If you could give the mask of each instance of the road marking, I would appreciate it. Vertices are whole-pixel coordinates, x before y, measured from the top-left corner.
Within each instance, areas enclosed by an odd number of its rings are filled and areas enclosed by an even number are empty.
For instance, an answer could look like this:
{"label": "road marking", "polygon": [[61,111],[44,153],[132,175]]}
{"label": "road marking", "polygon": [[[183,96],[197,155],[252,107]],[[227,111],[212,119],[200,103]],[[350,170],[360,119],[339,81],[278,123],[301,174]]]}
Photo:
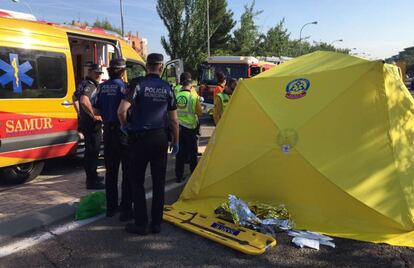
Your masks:
{"label": "road marking", "polygon": [[95,217],[84,220],[73,222],[68,223],[55,228],[49,232],[45,232],[38,234],[32,236],[13,243],[2,247],[0,247],[0,258],[2,258],[18,252],[50,239],[57,235],[59,235],[75,229],[80,227],[91,223],[97,220],[104,218],[105,215],[100,215]]}
{"label": "road marking", "polygon": [[[94,222],[103,218],[105,218],[105,215],[98,215],[98,216],[91,218],[83,220],[70,222],[56,227],[51,230],[47,231],[37,234],[31,236],[4,246],[0,247],[0,259],[41,243],[57,236],[76,229]],[[171,183],[164,188],[166,193],[172,190],[176,189],[184,183]],[[152,190],[147,192],[146,193],[146,200],[152,198]]]}

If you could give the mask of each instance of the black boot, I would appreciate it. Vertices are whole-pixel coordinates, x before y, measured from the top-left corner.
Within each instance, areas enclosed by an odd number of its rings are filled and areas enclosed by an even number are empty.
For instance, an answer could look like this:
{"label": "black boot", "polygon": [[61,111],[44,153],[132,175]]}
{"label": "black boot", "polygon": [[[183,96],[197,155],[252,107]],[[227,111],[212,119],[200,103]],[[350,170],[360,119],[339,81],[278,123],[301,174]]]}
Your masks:
{"label": "black boot", "polygon": [[125,210],[120,212],[119,221],[124,222],[129,221],[133,219],[134,219],[134,214],[132,210]]}
{"label": "black boot", "polygon": [[157,234],[161,232],[161,225],[159,224],[151,224],[151,231],[153,234]]}
{"label": "black boot", "polygon": [[116,210],[112,209],[111,210],[107,210],[106,213],[106,217],[112,217],[116,214]]}
{"label": "black boot", "polygon": [[126,232],[134,234],[143,235],[147,235],[148,233],[147,226],[139,226],[134,223],[128,223],[125,227]]}

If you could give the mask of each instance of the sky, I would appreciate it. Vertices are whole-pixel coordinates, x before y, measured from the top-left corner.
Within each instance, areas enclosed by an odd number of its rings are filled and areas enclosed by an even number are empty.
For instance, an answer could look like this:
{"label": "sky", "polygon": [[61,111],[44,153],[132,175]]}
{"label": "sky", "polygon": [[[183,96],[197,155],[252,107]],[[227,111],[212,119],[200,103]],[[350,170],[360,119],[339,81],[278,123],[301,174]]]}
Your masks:
{"label": "sky", "polygon": [[[256,0],[256,10],[264,11],[256,18],[256,22],[261,32],[265,32],[285,17],[285,25],[293,38],[298,39],[301,27],[306,23],[313,21],[318,21],[318,25],[308,25],[303,29],[302,37],[308,37],[307,41],[325,42],[329,43],[342,38],[343,42],[334,42],[335,46],[352,49],[356,53],[367,55],[370,58],[386,58],[396,54],[406,47],[414,46],[414,0],[401,0],[397,1],[389,0]],[[15,3],[10,0],[0,0],[0,9],[5,9],[29,13],[28,4],[37,18],[53,22],[69,22],[78,18],[82,21],[92,22],[98,18],[108,18],[116,27],[121,25],[118,0],[100,0],[96,1],[76,0],[20,0],[20,3]],[[161,52],[165,54],[159,39],[168,34],[156,11],[156,0],[123,0],[124,6],[124,23],[126,31],[137,32],[149,41],[149,52]],[[234,13],[234,19],[238,21],[244,10],[244,5],[249,5],[253,0],[228,0],[229,7]]]}

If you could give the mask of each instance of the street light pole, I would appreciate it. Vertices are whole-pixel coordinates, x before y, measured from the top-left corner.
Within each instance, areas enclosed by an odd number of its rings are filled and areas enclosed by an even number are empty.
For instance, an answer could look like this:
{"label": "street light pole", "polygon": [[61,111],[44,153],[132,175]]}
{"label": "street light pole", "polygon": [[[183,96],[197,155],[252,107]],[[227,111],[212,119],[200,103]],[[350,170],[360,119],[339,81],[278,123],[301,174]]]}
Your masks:
{"label": "street light pole", "polygon": [[[34,16],[33,10],[32,10],[31,6],[27,3],[22,1],[21,3],[25,4],[26,6],[30,11],[33,16]],[[18,0],[12,0],[12,2],[17,3],[21,2]]]}
{"label": "street light pole", "polygon": [[124,38],[124,25],[123,10],[123,2],[124,1],[120,0],[120,4],[121,20],[121,26],[122,38]]}
{"label": "street light pole", "polygon": [[210,37],[209,20],[209,0],[206,0],[207,6],[207,47],[208,57],[210,57]]}
{"label": "street light pole", "polygon": [[298,54],[301,54],[302,48],[301,42],[302,40],[302,30],[303,30],[305,26],[312,24],[316,25],[317,24],[319,23],[316,21],[312,21],[314,22],[310,22],[305,24],[301,27],[300,33],[299,44],[299,50],[300,48],[299,52],[301,52]]}

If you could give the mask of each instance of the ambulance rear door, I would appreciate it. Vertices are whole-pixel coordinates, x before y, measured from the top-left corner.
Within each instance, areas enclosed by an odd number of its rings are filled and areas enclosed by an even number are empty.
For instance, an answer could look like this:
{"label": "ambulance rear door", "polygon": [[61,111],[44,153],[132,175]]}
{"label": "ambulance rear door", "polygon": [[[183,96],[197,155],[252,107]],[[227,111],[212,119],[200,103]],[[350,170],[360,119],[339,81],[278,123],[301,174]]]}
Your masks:
{"label": "ambulance rear door", "polygon": [[181,75],[184,71],[184,67],[183,62],[181,59],[177,59],[166,62],[165,67],[161,76],[162,80],[168,81],[173,88],[177,85],[178,85],[180,81],[179,80]]}

